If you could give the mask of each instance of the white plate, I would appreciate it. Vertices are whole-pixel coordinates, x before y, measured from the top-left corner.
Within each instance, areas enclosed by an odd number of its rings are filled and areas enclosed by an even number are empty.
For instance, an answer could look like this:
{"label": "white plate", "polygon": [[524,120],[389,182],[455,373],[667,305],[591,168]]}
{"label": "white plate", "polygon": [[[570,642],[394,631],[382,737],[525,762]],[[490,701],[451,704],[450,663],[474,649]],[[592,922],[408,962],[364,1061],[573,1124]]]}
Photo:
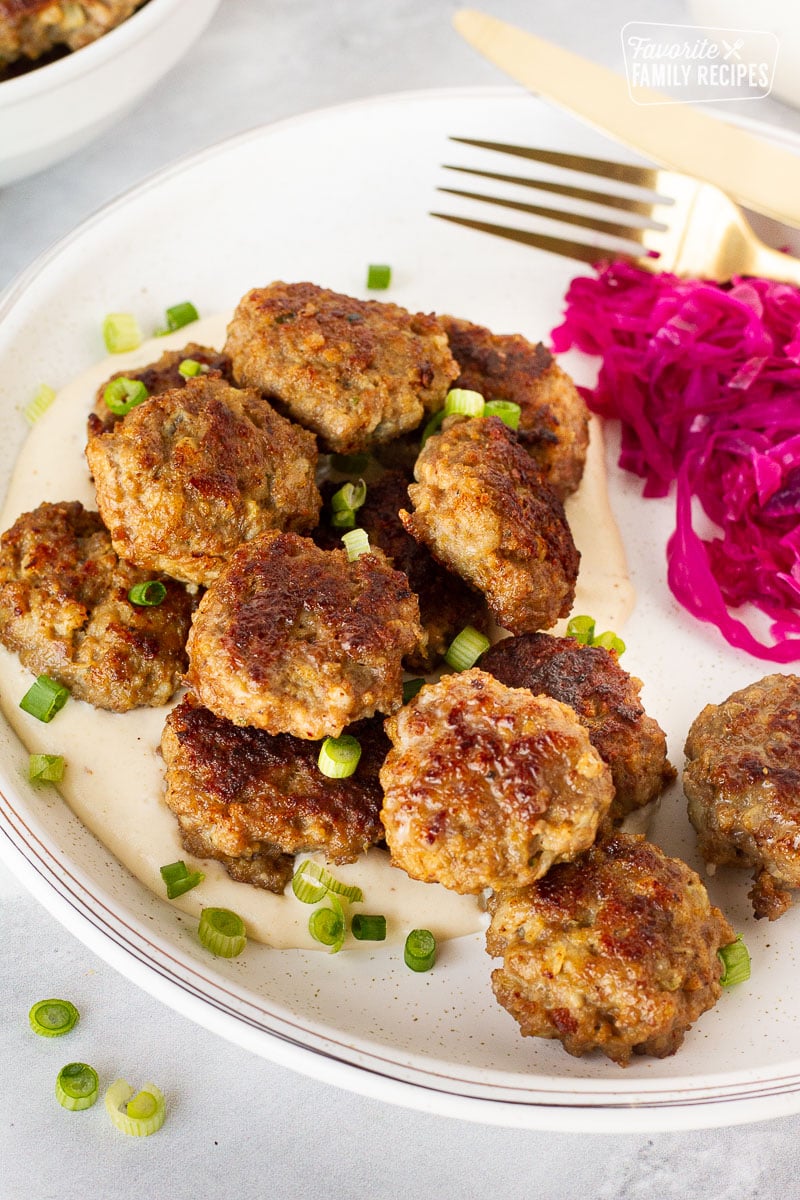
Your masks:
{"label": "white plate", "polygon": [[[241,960],[215,961],[198,947],[190,922],[127,874],[62,803],[25,783],[26,753],[5,725],[0,728],[0,853],[35,895],[75,934],[131,979],[196,1021],[257,1053],[333,1084],[437,1113],[521,1127],[595,1131],[673,1129],[742,1122],[800,1110],[800,1004],[795,983],[800,910],[767,927],[749,913],[747,876],[722,872],[709,882],[711,894],[746,938],[753,957],[753,977],[700,1019],[676,1057],[638,1060],[624,1071],[602,1058],[572,1059],[556,1044],[519,1037],[516,1024],[492,999],[482,934],[446,944],[435,970],[422,976],[405,970],[395,948],[329,955],[251,946]],[[445,180],[438,164],[476,157],[446,141],[456,133],[619,157],[618,148],[514,89],[470,89],[389,97],[308,115],[252,132],[177,165],[103,210],[36,263],[0,301],[0,467],[7,476],[25,433],[19,409],[42,380],[59,387],[102,355],[98,324],[107,310],[134,309],[145,326],[159,325],[165,305],[189,296],[204,314],[229,309],[247,288],[277,279],[312,280],[351,294],[363,294],[366,263],[386,260],[395,269],[390,298],[411,308],[452,312],[500,329],[544,338],[560,318],[562,298],[573,269],[568,262],[438,222],[425,214],[444,203],[434,189]],[[768,672],[769,667],[732,650],[676,607],[665,585],[664,548],[671,521],[671,504],[640,500],[638,481],[612,471],[612,495],[640,602],[626,629],[626,666],[645,680],[644,702],[668,732],[672,760],[680,765],[685,730],[703,705]],[[699,868],[680,790],[673,788],[654,827],[654,840]],[[591,366],[577,361],[574,368],[589,380]]]}

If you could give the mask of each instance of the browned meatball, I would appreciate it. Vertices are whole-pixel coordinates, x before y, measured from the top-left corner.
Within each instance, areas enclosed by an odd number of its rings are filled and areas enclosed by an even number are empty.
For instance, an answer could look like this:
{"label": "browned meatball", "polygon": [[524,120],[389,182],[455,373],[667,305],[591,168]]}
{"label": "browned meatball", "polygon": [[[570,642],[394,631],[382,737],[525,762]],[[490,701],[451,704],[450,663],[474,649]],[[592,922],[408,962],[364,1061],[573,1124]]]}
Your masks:
{"label": "browned meatball", "polygon": [[543,344],[533,344],[519,334],[496,335],[484,327],[445,315],[441,320],[447,333],[451,350],[460,368],[460,374],[454,386],[477,391],[488,401],[505,400],[518,404],[521,410],[518,439],[536,462],[553,491],[562,499],[577,489],[583,473],[588,446],[588,409],[574,384]]}
{"label": "browned meatball", "polygon": [[143,382],[149,397],[161,395],[168,391],[185,386],[187,379],[179,370],[180,363],[191,359],[207,369],[206,374],[219,375],[231,382],[231,364],[227,356],[211,348],[191,342],[179,350],[165,351],[158,360],[139,368],[116,372],[98,388],[95,399],[94,414],[102,423],[104,429],[108,429],[124,418],[111,412],[103,396],[108,383],[119,378],[126,378]]}
{"label": "browned meatball", "polygon": [[188,696],[168,716],[160,745],[166,765],[166,802],[178,819],[185,845],[191,853],[220,860],[234,877],[280,892],[293,872],[293,856],[301,852],[322,852],[334,863],[352,862],[384,836],[379,816],[382,796],[378,775],[389,744],[379,719],[359,722],[347,731],[358,738],[362,752],[355,774],[341,780],[327,779],[317,767],[319,744],[285,734],[273,736],[259,729],[238,726],[216,716]]}
{"label": "browned meatball", "polygon": [[142,705],[166,704],[178,686],[185,663],[184,647],[190,623],[192,600],[183,586],[165,578],[166,597],[159,606],[138,606],[127,598],[131,587],[154,576],[118,558],[98,514],[86,511],[79,502],[45,504],[19,518],[0,540],[0,641],[36,674],[45,674],[65,685],[76,698],[119,713]]}
{"label": "browned meatball", "polygon": [[615,792],[609,816],[614,822],[654,800],[677,775],[666,756],[666,737],[657,722],[646,714],[640,700],[641,681],[630,675],[621,667],[615,654],[599,646],[586,646],[571,638],[559,638],[535,632],[501,640],[481,658],[481,668],[508,686],[529,688],[534,694],[545,694],[571,707],[588,731],[592,743],[611,769]]}
{"label": "browned meatball", "polygon": [[325,448],[340,453],[354,453],[418,427],[426,413],[442,407],[450,383],[458,372],[441,325],[433,314],[413,314],[394,304],[372,300],[362,301],[310,284],[276,282],[265,288],[251,290],[240,302],[230,324],[225,349],[233,361],[234,378],[242,385],[260,389],[296,420],[318,434]]}
{"label": "browned meatball", "polygon": [[609,769],[591,745],[587,733],[570,709],[547,697],[534,697],[526,689],[510,689],[479,669],[444,676],[438,683],[424,686],[411,703],[385,722],[392,746],[380,775],[385,794],[381,816],[393,862],[414,879],[439,883],[461,894],[523,886],[541,877],[555,862],[570,859],[590,846],[614,795]]}
{"label": "browned meatball", "polygon": [[339,735],[347,725],[378,712],[392,712],[402,704],[402,661],[423,638],[417,602],[404,575],[390,567],[379,550],[349,561],[345,551],[325,551],[296,534],[272,534],[241,546],[203,597],[196,614],[187,647],[189,655],[188,682],[204,705],[235,723],[312,739]]}
{"label": "browned meatball", "polygon": [[128,18],[145,0],[73,0],[69,3],[50,0],[0,0],[0,68],[21,59],[38,60],[60,46],[68,50],[76,50],[92,42]]}
{"label": "browned meatball", "polygon": [[687,759],[683,777],[690,819],[698,834],[700,852],[708,863],[729,864],[754,870],[754,884],[749,894],[756,917],[778,918],[792,905],[791,889],[800,888],[800,677],[774,673],[734,693],[719,705],[708,704],[691,725],[685,747]]}
{"label": "browned meatball", "polygon": [[[408,503],[408,487],[411,477],[400,470],[392,470],[369,482],[365,504],[357,510],[355,522],[369,534],[370,544],[382,550],[395,568],[404,572],[419,602],[421,623],[427,636],[427,647],[421,647],[405,661],[409,670],[428,671],[442,658],[453,639],[468,624],[486,633],[489,625],[488,613],[482,596],[435,560],[425,545],[417,541],[407,533],[399,516],[400,509]],[[313,536],[324,548],[341,548],[341,532],[327,523],[331,511],[326,506],[324,517],[325,522]],[[327,498],[342,485],[337,483],[327,485],[322,489]]]}
{"label": "browned meatball", "polygon": [[580,557],[573,540],[561,502],[548,487],[529,455],[520,447],[512,431],[496,417],[447,419],[440,434],[429,438],[414,468],[417,482],[408,487],[414,513],[400,512],[407,531],[430,548],[436,558],[484,594],[490,609],[500,625],[515,634],[547,628],[569,613],[573,601]]}
{"label": "browned meatball", "polygon": [[86,454],[96,485],[98,506],[118,553],[147,569],[164,571],[179,580],[206,585],[214,579],[237,546],[273,529],[304,530],[315,525],[322,502],[315,481],[317,454],[314,436],[283,418],[256,392],[233,388],[219,377],[197,377],[182,387],[153,398],[135,408],[112,429],[104,431],[96,417],[90,416],[90,434]]}
{"label": "browned meatball", "polygon": [[576,1057],[597,1049],[621,1066],[627,1065],[633,1053],[664,1057],[675,1053],[693,1022],[719,999],[723,966],[716,952],[736,937],[722,914],[711,904],[699,876],[681,861],[669,857],[640,837],[616,832],[571,863],[558,865],[534,885],[490,897],[487,953],[504,961],[492,974],[494,996],[519,1023],[522,1035],[560,1040],[567,1051]]}

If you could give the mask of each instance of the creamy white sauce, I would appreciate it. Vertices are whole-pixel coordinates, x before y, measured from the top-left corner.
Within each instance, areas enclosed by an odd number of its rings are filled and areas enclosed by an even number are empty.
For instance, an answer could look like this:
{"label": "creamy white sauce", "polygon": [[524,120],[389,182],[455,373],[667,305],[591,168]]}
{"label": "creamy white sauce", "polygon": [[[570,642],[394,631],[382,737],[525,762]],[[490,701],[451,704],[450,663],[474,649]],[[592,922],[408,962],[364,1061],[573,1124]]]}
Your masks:
{"label": "creamy white sauce", "polygon": [[[47,726],[24,713],[17,705],[33,678],[13,654],[0,648],[0,691],[3,713],[28,751],[62,754],[68,762],[60,792],[78,817],[129,871],[161,898],[166,894],[158,868],[179,859],[205,872],[203,884],[171,903],[195,916],[207,905],[231,908],[242,916],[252,937],[273,946],[319,948],[307,932],[309,909],[291,894],[280,896],[231,880],[220,864],[210,860],[191,860],[182,848],[176,820],[163,801],[163,763],[157,751],[168,707],[113,714],[72,699]],[[189,339],[219,348],[225,341],[226,315],[203,320],[175,334],[146,342],[133,352],[100,362],[64,389],[32,430],[17,460],[0,521],[3,530],[40,503],[79,500],[89,509],[97,506],[84,455],[86,420],[99,385],[116,371],[136,368],[158,358],[164,350],[181,348]],[[594,615],[600,629],[621,630],[635,603],[622,545],[608,502],[600,427],[593,421],[588,465],[579,492],[567,502],[568,517],[582,558],[574,611]],[[389,865],[386,853],[374,849],[354,864],[332,868],[337,878],[360,885],[366,899],[351,910],[385,914],[389,941],[399,941],[414,927],[430,928],[439,939],[473,933],[486,924],[480,901],[473,897],[461,897],[437,885],[419,883]]]}

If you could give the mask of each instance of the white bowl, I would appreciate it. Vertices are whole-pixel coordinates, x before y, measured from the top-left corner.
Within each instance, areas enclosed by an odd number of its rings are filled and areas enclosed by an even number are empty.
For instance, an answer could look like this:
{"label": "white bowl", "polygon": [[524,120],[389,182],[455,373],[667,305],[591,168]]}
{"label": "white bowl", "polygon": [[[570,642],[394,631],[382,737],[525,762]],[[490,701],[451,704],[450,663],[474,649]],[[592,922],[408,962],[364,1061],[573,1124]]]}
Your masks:
{"label": "white bowl", "polygon": [[0,186],[25,177],[73,153],[122,117],[188,50],[207,24],[221,0],[150,0],[143,8],[94,42],[57,60],[0,83]]}

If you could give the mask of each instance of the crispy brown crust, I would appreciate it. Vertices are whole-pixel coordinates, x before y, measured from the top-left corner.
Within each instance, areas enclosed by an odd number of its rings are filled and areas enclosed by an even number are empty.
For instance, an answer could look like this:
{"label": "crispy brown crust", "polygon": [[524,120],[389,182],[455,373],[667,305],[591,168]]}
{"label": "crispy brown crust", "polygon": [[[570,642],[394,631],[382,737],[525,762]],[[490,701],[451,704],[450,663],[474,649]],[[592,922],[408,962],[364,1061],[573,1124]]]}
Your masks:
{"label": "crispy brown crust", "polygon": [[318,434],[324,448],[340,453],[354,453],[418,427],[425,414],[442,406],[450,382],[458,372],[443,330],[434,314],[413,314],[394,304],[372,300],[363,301],[304,282],[289,284],[278,281],[267,287],[253,289],[242,298],[229,326],[225,351],[232,359],[235,378],[245,386],[258,388],[293,418]]}
{"label": "crispy brown crust", "polygon": [[97,389],[93,413],[101,421],[103,429],[109,429],[123,418],[111,412],[104,400],[104,393],[108,383],[121,377],[141,381],[144,385],[150,398],[186,385],[188,379],[177,369],[184,360],[191,359],[208,368],[208,373],[220,376],[228,382],[232,381],[230,358],[222,353],[197,343],[191,342],[179,350],[165,351],[159,359],[138,369],[115,372]]}
{"label": "crispy brown crust", "polygon": [[157,607],[136,606],[128,600],[131,586],[154,576],[118,558],[98,514],[85,510],[79,502],[40,505],[34,512],[23,514],[0,539],[0,639],[35,674],[46,674],[67,686],[74,697],[119,713],[141,705],[166,704],[178,686],[185,663],[184,644],[188,633],[193,601],[183,586],[163,578],[168,595]]}
{"label": "crispy brown crust", "polygon": [[491,897],[489,907],[492,918],[487,934],[487,953],[505,961],[491,976],[496,997],[519,1023],[522,1035],[559,1039],[570,1054],[579,1056],[597,1049],[624,1067],[633,1053],[664,1057],[676,1052],[694,1021],[720,998],[722,966],[716,950],[734,940],[734,932],[718,909],[711,905],[701,880],[688,866],[638,837],[617,832],[571,863],[558,865],[533,886]]}
{"label": "crispy brown crust", "polygon": [[512,688],[526,687],[536,694],[546,694],[571,707],[588,731],[592,743],[611,769],[615,793],[609,816],[616,821],[655,799],[677,775],[666,756],[666,737],[657,722],[646,714],[640,700],[641,681],[630,675],[620,666],[616,655],[599,646],[584,646],[572,638],[559,638],[535,632],[504,639],[491,648],[481,659],[481,668]]}
{"label": "crispy brown crust", "polygon": [[773,673],[735,692],[719,705],[708,704],[691,725],[685,747],[687,759],[683,779],[690,819],[698,834],[700,852],[707,862],[754,869],[754,883],[750,895],[756,916],[775,920],[792,904],[791,890],[800,886],[800,676]]}
{"label": "crispy brown crust", "polygon": [[437,559],[483,593],[500,626],[516,634],[550,627],[571,610],[580,560],[560,500],[545,483],[530,456],[519,445],[513,433],[497,417],[487,418],[448,418],[439,435],[430,437],[417,460],[414,483],[408,489],[414,512],[400,514],[407,531],[428,546]]}
{"label": "crispy brown crust", "polygon": [[382,818],[393,863],[418,880],[436,882],[463,894],[522,886],[542,876],[554,862],[573,857],[591,844],[614,794],[609,770],[591,746],[586,731],[567,707],[546,697],[534,697],[525,689],[509,689],[479,669],[444,676],[437,684],[424,686],[412,702],[385,723],[392,745],[381,774],[385,795]]}

